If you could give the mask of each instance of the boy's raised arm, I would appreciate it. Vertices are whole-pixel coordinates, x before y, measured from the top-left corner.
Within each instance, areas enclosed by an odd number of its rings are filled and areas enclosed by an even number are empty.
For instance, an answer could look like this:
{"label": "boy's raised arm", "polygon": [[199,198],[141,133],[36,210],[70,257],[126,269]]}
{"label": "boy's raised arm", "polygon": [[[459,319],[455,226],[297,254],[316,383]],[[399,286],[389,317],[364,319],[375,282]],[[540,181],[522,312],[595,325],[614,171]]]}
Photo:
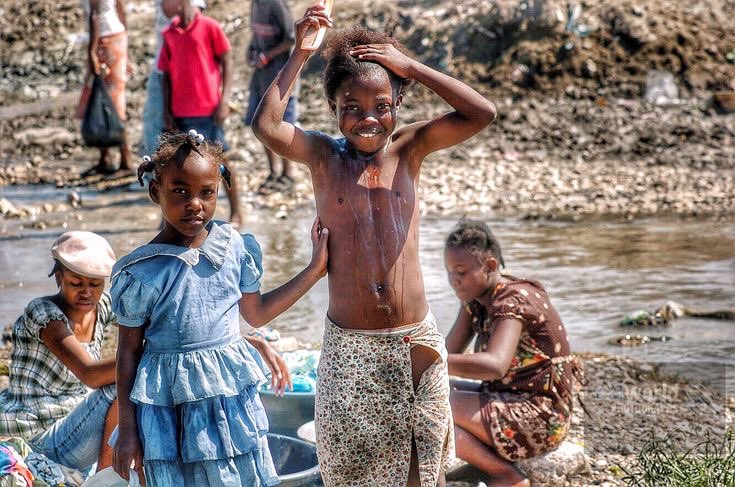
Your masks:
{"label": "boy's raised arm", "polygon": [[304,34],[309,27],[331,26],[331,20],[325,15],[323,6],[314,6],[309,8],[304,16],[296,22],[296,46],[289,59],[264,95],[256,111],[252,124],[252,129],[257,138],[265,145],[283,157],[287,159],[311,165],[320,160],[321,139],[310,135],[292,124],[282,120],[292,91],[301,70],[313,52],[300,48]]}
{"label": "boy's raised arm", "polygon": [[451,106],[454,110],[425,122],[416,124],[416,152],[419,161],[429,153],[455,145],[475,135],[494,120],[497,114],[495,105],[463,82],[435,70],[407,56],[390,44],[375,44],[355,47],[350,54],[362,60],[378,62],[401,78],[410,78],[424,85],[433,91]]}

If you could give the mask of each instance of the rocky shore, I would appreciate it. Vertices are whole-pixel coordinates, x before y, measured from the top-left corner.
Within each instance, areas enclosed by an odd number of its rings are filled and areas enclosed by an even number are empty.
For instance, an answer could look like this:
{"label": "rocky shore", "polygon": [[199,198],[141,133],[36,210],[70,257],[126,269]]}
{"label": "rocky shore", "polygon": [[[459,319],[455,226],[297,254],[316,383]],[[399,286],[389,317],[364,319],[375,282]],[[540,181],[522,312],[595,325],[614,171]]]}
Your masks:
{"label": "rocky shore", "polygon": [[[568,440],[584,448],[587,466],[568,478],[529,472],[535,486],[563,487],[637,485],[627,476],[635,470],[637,456],[645,444],[652,439],[670,438],[669,445],[688,450],[709,439],[720,442],[733,427],[733,414],[735,410],[735,398],[728,398],[702,384],[688,383],[659,373],[656,366],[618,357],[596,354],[581,354],[587,382],[575,400],[575,412]],[[473,487],[483,477],[475,473],[465,480],[448,483],[454,487]],[[583,403],[587,413],[581,408]]]}
{"label": "rocky shore", "polygon": [[[725,60],[726,45],[714,34],[733,22],[729,4],[712,0],[692,14],[702,22],[694,33],[681,7],[665,17],[654,1],[610,9],[592,1],[575,22],[595,28],[586,37],[574,36],[557,18],[561,3],[548,1],[537,13],[520,14],[501,1],[495,14],[461,1],[455,11],[439,8],[426,10],[431,1],[401,2],[402,10],[389,3],[377,18],[357,2],[348,3],[336,15],[340,23],[383,21],[405,39],[419,57],[467,81],[496,103],[500,115],[495,124],[466,143],[426,158],[422,174],[422,212],[512,215],[528,219],[635,218],[665,214],[689,217],[731,217],[735,209],[735,115],[719,115],[710,105],[711,90],[725,87],[735,76],[734,65]],[[0,185],[50,183],[59,185],[96,184],[100,181],[77,181],[79,173],[94,163],[95,151],[82,147],[77,121],[71,117],[84,65],[83,47],[76,41],[85,28],[74,0],[59,1],[59,17],[47,17],[53,2],[41,0],[32,4],[17,2],[3,8],[2,61],[4,73],[0,89]],[[234,113],[227,122],[227,134],[240,175],[246,205],[271,207],[285,210],[311,202],[311,189],[306,171],[298,171],[294,192],[263,197],[254,192],[267,173],[262,147]],[[152,7],[145,2],[131,2],[130,6],[131,54],[137,72],[128,84],[130,141],[139,141],[144,88],[153,41],[147,31]],[[319,59],[313,59],[303,81],[300,124],[337,135],[334,121],[325,104],[318,75]],[[675,53],[684,60],[675,77],[681,97],[664,107],[644,101],[645,73],[651,67],[668,68]],[[239,53],[249,37],[246,6],[223,0],[212,0],[209,13],[221,20]],[[448,109],[444,103],[426,90],[416,86],[407,93],[401,123],[423,119]],[[510,30],[513,25],[519,30],[484,64],[460,34]],[[249,67],[238,64],[232,101],[241,112],[246,108]],[[522,57],[533,70],[535,82],[524,89],[510,73]],[[538,57],[544,49],[556,49],[570,41],[576,46],[570,58],[562,61]],[[578,65],[596,57],[600,68],[594,75],[577,73]],[[633,52],[620,41],[623,26],[642,46]],[[440,48],[451,48],[455,56],[435,57]],[[674,47],[677,32],[688,40]],[[531,41],[532,29],[544,34]],[[35,13],[37,26],[28,23]],[[708,27],[706,36],[694,41]]]}

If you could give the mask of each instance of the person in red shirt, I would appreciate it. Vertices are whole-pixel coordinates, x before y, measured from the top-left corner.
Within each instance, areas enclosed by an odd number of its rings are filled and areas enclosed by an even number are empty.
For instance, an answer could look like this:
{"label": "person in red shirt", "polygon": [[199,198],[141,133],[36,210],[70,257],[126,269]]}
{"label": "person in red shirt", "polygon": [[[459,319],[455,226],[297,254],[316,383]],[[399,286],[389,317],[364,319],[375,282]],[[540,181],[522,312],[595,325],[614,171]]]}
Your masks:
{"label": "person in red shirt", "polygon": [[[184,132],[194,129],[211,141],[220,143],[226,152],[229,148],[224,136],[223,124],[229,113],[228,103],[231,90],[232,74],[231,45],[217,21],[202,14],[186,0],[162,0],[163,13],[173,19],[170,26],[163,31],[163,44],[157,68],[164,73],[163,89],[164,107],[164,125],[167,131],[178,130]],[[231,210],[230,221],[236,228],[242,223],[237,187],[237,179],[234,166],[225,161],[233,176],[231,186],[227,191]]]}

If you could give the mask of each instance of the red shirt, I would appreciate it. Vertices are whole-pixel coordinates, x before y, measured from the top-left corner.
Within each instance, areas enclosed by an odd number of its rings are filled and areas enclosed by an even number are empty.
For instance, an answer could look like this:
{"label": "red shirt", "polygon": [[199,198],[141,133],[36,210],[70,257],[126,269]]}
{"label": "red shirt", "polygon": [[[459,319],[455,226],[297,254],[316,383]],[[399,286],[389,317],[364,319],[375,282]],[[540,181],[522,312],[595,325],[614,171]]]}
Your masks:
{"label": "red shirt", "polygon": [[221,96],[221,79],[219,57],[231,49],[230,43],[222,29],[214,19],[197,13],[191,23],[185,28],[179,27],[180,20],[177,16],[163,32],[164,41],[157,67],[169,75],[171,86],[171,112],[174,117],[192,117],[211,116],[219,103]]}

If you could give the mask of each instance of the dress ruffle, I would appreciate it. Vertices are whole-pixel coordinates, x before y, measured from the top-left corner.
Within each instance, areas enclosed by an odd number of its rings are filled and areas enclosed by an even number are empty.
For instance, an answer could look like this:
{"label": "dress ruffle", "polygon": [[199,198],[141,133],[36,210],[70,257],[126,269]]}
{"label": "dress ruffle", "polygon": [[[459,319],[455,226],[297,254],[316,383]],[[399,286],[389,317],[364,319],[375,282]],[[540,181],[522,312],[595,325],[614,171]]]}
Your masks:
{"label": "dress ruffle", "polygon": [[182,352],[162,352],[150,350],[144,350],[139,366],[137,377],[130,396],[131,400],[139,404],[171,407],[184,403],[204,400],[215,396],[236,397],[249,386],[259,386],[267,381],[266,376],[268,370],[257,351],[241,336],[230,343],[219,347]]}
{"label": "dress ruffle", "polygon": [[257,386],[252,385],[245,388],[239,395],[227,397],[217,396],[199,401],[184,403],[174,407],[157,406],[144,404],[137,407],[139,431],[155,431],[156,435],[143,435],[144,459],[149,460],[160,460],[173,461],[180,460],[184,463],[230,458],[261,449],[268,427],[268,422],[266,414],[257,392]]}
{"label": "dress ruffle", "polygon": [[146,473],[156,480],[152,485],[211,485],[236,486],[275,485],[279,481],[271,459],[266,436],[268,425],[266,414],[257,392],[257,386],[252,385],[245,388],[239,395],[230,397],[218,396],[194,402],[187,402],[174,407],[157,406],[146,404],[137,407],[139,431],[155,431],[156,434],[142,435]]}

